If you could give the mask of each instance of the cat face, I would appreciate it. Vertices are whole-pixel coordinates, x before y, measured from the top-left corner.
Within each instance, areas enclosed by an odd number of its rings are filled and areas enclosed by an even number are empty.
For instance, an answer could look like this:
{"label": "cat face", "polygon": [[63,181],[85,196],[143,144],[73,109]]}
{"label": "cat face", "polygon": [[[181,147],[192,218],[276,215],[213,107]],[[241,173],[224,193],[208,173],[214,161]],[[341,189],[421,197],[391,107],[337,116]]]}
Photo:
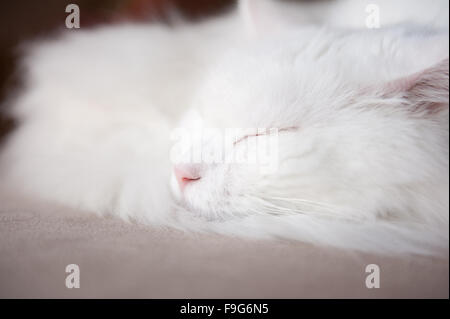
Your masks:
{"label": "cat face", "polygon": [[[442,171],[446,169],[435,155],[446,151],[438,148],[445,143],[446,126],[435,119],[436,114],[448,111],[448,62],[406,78],[377,86],[361,85],[365,80],[352,81],[345,68],[338,68],[331,59],[319,59],[275,50],[258,53],[244,50],[227,54],[210,73],[196,97],[193,109],[181,125],[193,131],[201,132],[203,128],[215,128],[224,131],[231,128],[245,128],[227,145],[221,144],[221,139],[197,137],[197,143],[192,143],[184,150],[191,154],[195,145],[200,145],[203,153],[213,152],[228,146],[234,154],[242,152],[252,158],[258,158],[260,150],[257,145],[271,145],[272,156],[271,170],[261,170],[261,163],[239,162],[189,162],[175,165],[172,183],[173,190],[182,204],[190,211],[207,218],[224,218],[254,214],[313,214],[345,218],[375,218],[380,215],[390,215],[410,213],[405,207],[411,204],[414,186],[425,181],[431,185],[442,185]],[[427,98],[427,90],[433,88],[439,90],[441,99],[436,102],[436,91]],[[266,134],[271,127],[278,130],[276,135]],[[258,128],[264,128],[263,134],[258,134]]]}

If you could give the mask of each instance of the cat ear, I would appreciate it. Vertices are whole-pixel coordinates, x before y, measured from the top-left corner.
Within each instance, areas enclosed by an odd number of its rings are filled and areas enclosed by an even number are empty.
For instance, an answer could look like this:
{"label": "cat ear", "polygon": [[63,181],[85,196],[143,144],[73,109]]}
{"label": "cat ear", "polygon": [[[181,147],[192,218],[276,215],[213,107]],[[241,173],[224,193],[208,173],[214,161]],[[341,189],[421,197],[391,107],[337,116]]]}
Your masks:
{"label": "cat ear", "polygon": [[244,24],[244,27],[247,35],[252,36],[258,36],[262,34],[266,34],[274,31],[280,28],[284,23],[278,7],[273,0],[239,0],[239,14]]}
{"label": "cat ear", "polygon": [[406,77],[394,81],[385,86],[383,90],[386,97],[398,96],[400,95],[405,99],[407,104],[415,111],[427,111],[433,113],[438,112],[444,109],[448,109],[449,101],[449,59],[447,58],[439,63],[422,71]]}

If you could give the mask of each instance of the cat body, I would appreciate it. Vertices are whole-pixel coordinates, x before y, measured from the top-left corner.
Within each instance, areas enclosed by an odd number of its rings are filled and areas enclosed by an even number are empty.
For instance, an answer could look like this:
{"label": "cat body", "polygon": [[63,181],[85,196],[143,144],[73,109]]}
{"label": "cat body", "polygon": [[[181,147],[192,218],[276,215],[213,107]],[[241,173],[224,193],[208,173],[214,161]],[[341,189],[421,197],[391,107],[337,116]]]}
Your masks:
{"label": "cat body", "polygon": [[[328,12],[351,12],[351,1],[341,1],[325,7],[322,15],[311,15],[312,7],[304,7],[283,18],[288,6],[265,1],[240,1],[239,12],[196,25],[186,25],[174,28],[144,25],[122,25],[78,32],[32,46],[24,60],[25,90],[10,99],[11,112],[20,124],[1,153],[0,172],[2,184],[11,189],[43,199],[102,214],[111,214],[145,223],[255,237],[281,237],[349,248],[390,252],[428,253],[448,249],[448,24],[435,17],[441,10],[429,10],[429,20],[412,25],[406,22],[420,10],[388,21],[392,26],[376,30],[360,29],[360,24],[348,19],[333,20]],[[277,168],[270,174],[261,173],[255,165],[221,163],[175,166],[169,160],[173,130],[180,126],[192,129],[213,128],[277,128]],[[201,141],[204,150],[215,147],[213,143]],[[246,141],[256,137],[251,134],[237,139]],[[246,143],[234,143],[234,149],[239,150]],[[431,8],[440,8],[442,1]]]}

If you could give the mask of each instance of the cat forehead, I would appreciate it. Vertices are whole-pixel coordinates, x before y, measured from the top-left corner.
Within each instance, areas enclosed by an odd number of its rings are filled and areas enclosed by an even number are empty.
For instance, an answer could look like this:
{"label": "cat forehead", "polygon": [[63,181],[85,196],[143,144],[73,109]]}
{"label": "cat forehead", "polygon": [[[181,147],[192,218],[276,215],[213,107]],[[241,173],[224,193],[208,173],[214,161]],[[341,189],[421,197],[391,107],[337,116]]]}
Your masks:
{"label": "cat forehead", "polygon": [[194,105],[200,108],[205,120],[219,124],[228,125],[280,126],[292,126],[309,111],[318,107],[331,106],[341,82],[333,71],[322,63],[295,62],[287,61],[285,57],[269,55],[252,58],[250,55],[235,55],[217,65],[195,99]]}
{"label": "cat forehead", "polygon": [[[372,34],[369,38],[365,32],[346,35],[316,33],[311,36],[300,34],[249,45],[226,52],[211,69],[195,99],[194,105],[203,110],[205,120],[211,123],[263,126],[276,125],[293,125],[313,114],[316,118],[352,105],[357,98],[359,105],[363,105],[365,94],[372,88],[409,75],[414,71],[420,71],[434,63],[439,53],[429,50],[418,55],[426,42],[420,37],[384,36],[382,32]],[[435,43],[439,36],[428,43]]]}

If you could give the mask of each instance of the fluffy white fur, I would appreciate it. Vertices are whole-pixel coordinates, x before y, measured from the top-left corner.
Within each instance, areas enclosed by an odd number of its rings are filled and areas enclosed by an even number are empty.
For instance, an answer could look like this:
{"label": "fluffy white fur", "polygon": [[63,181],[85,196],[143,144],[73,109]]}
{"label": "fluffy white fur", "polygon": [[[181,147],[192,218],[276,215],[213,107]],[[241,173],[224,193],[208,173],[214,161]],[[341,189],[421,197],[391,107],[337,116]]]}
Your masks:
{"label": "fluffy white fur", "polygon": [[[339,1],[326,5],[299,6],[297,10],[274,2],[247,0],[239,3],[239,12],[194,25],[182,24],[172,29],[164,26],[131,24],[77,31],[30,45],[23,61],[26,88],[8,101],[11,112],[20,124],[2,151],[0,163],[1,182],[8,187],[33,196],[101,214],[112,214],[146,223],[176,227],[186,230],[200,230],[255,237],[280,237],[348,248],[387,252],[431,253],[448,250],[448,19],[448,1],[435,1],[424,10],[422,1],[404,2],[380,1],[382,29],[369,31],[360,26],[367,14],[359,1]],[[196,112],[198,120],[187,117],[182,123],[195,127],[260,127],[297,128],[279,134],[279,170],[273,175],[262,174],[251,165],[200,165],[201,180],[189,185],[182,194],[174,182],[169,157],[171,132],[187,109]]]}

